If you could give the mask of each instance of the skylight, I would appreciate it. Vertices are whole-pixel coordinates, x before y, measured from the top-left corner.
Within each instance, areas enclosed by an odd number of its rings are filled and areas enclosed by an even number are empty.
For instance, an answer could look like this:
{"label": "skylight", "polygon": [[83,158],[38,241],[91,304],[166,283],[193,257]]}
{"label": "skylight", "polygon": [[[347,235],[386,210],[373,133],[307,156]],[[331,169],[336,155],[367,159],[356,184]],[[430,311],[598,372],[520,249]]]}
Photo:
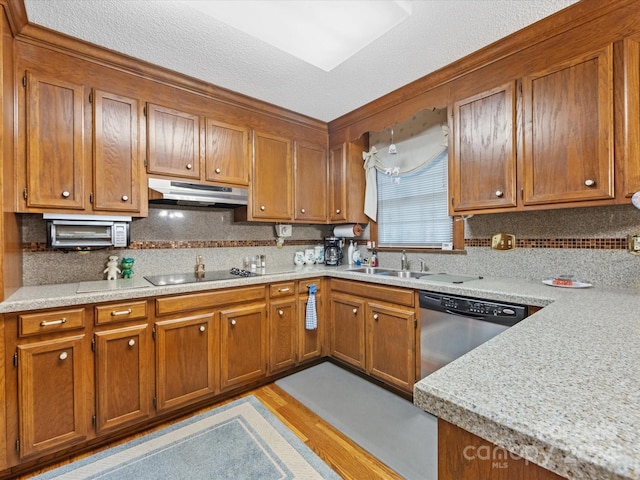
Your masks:
{"label": "skylight", "polygon": [[330,71],[412,15],[411,1],[393,0],[287,0],[281,1],[261,0],[210,1],[196,0],[186,0],[184,3],[218,20],[242,31],[279,49],[326,71]]}

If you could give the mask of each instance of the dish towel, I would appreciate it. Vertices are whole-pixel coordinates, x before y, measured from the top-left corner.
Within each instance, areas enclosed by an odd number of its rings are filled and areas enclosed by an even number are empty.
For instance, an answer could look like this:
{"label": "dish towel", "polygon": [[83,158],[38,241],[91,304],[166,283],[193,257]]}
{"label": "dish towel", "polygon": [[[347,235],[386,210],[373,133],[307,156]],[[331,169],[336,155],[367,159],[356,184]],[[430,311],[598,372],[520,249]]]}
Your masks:
{"label": "dish towel", "polygon": [[315,284],[310,284],[308,288],[309,295],[306,308],[305,325],[305,330],[316,330],[317,328],[316,296],[315,295],[317,288]]}

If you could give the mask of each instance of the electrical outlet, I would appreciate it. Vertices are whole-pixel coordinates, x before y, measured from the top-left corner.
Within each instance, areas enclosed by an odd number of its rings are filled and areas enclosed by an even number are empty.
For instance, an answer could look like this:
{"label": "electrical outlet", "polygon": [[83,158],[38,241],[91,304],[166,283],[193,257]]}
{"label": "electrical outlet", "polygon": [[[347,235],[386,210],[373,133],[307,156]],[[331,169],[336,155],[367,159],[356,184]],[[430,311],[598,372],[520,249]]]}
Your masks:
{"label": "electrical outlet", "polygon": [[292,234],[292,226],[289,224],[276,224],[275,227],[277,236],[280,237],[290,237]]}
{"label": "electrical outlet", "polygon": [[515,248],[515,236],[510,234],[501,233],[493,235],[492,240],[491,248],[498,250],[511,250]]}
{"label": "electrical outlet", "polygon": [[628,246],[629,252],[635,255],[640,255],[640,233],[636,233],[628,236]]}

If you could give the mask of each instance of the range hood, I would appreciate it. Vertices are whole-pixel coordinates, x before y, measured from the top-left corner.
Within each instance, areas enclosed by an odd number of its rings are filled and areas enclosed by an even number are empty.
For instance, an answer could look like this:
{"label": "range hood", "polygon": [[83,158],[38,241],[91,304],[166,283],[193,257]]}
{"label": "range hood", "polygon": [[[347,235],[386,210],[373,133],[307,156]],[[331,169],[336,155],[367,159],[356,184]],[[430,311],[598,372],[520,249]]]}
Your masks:
{"label": "range hood", "polygon": [[191,206],[213,207],[222,208],[234,208],[248,205],[248,188],[224,187],[153,178],[148,178],[149,196],[149,204],[169,204]]}

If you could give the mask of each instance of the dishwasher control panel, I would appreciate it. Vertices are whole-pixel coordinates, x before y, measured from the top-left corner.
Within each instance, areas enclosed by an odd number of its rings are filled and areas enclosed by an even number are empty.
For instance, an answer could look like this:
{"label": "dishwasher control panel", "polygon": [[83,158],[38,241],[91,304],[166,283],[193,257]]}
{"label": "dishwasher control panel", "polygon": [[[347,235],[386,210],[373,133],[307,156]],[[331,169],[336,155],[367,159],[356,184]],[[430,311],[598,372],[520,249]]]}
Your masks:
{"label": "dishwasher control panel", "polygon": [[479,317],[510,320],[515,323],[525,318],[528,314],[528,308],[526,305],[512,304],[506,304],[473,298],[422,291],[420,294],[420,304],[421,308],[453,313],[463,315],[475,316]]}

